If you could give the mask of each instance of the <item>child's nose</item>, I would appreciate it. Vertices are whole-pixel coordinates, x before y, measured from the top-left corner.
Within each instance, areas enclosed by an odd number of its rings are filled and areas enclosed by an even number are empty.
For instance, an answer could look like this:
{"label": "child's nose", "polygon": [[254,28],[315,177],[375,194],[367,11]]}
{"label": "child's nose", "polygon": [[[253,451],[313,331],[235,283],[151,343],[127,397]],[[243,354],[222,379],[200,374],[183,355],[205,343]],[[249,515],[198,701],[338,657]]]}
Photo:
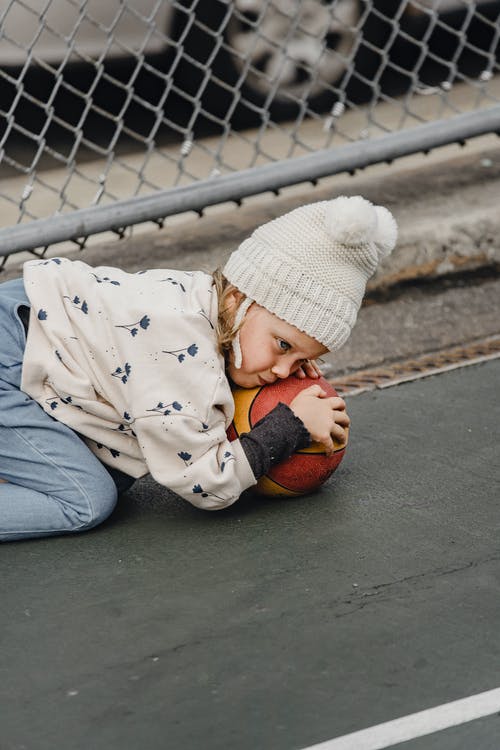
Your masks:
{"label": "child's nose", "polygon": [[291,368],[291,363],[286,361],[281,361],[273,367],[271,371],[276,377],[283,379],[287,378],[290,374]]}

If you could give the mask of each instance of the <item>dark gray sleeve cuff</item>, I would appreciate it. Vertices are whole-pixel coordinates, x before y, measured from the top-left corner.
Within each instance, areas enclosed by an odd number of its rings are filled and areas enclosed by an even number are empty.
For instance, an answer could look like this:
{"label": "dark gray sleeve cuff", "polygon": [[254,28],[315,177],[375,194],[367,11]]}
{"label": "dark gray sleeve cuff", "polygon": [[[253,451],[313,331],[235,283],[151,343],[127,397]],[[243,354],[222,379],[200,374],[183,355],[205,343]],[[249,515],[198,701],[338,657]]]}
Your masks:
{"label": "dark gray sleeve cuff", "polygon": [[292,455],[295,451],[310,445],[311,438],[301,419],[297,417],[285,403],[280,403],[253,427],[250,431],[239,436],[241,443],[256,479],[266,474],[270,467],[279,463]]}

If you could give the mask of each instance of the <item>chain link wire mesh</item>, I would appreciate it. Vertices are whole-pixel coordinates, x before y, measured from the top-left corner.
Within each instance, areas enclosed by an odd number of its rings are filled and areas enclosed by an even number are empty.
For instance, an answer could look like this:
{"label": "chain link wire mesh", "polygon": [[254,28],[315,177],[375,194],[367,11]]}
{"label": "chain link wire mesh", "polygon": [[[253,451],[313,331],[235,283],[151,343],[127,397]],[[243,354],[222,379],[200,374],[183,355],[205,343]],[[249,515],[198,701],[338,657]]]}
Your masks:
{"label": "chain link wire mesh", "polygon": [[[127,199],[129,207],[145,196],[192,186],[189,194],[197,199],[183,201],[181,209],[200,208],[201,185],[215,193],[224,176],[328,152],[354,154],[353,146],[413,133],[418,129],[473,113],[477,131],[495,128],[486,117],[500,102],[499,60],[500,3],[461,0],[238,0],[230,3],[214,0],[0,0],[0,227],[0,256],[24,249],[43,255],[43,241],[18,239],[25,224],[48,218],[54,224],[78,209],[101,210],[100,231],[107,228],[122,234],[137,220],[121,212],[120,224],[102,209]],[[85,244],[87,237],[73,227],[57,237]],[[146,218],[163,222],[161,207]],[[349,156],[341,170],[350,169]],[[257,189],[266,190],[265,179]]]}

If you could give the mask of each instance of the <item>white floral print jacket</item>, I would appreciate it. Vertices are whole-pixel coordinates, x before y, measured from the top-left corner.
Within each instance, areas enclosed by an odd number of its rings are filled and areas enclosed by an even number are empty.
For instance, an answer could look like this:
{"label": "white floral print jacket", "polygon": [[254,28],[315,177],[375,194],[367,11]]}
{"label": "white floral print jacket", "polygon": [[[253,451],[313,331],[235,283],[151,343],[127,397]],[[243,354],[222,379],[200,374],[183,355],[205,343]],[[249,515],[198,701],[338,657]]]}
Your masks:
{"label": "white floral print jacket", "polygon": [[31,306],[29,329],[23,365],[22,387],[44,410],[85,437],[87,444],[101,461],[137,478],[149,472],[158,481],[198,507],[215,510],[229,505],[256,481],[239,440],[229,442],[225,434],[234,414],[234,402],[216,339],[217,299],[211,276],[201,272],[184,272],[158,269],[132,274],[112,267],[91,267],[85,263],[64,258],[28,261],[24,266],[24,284]]}

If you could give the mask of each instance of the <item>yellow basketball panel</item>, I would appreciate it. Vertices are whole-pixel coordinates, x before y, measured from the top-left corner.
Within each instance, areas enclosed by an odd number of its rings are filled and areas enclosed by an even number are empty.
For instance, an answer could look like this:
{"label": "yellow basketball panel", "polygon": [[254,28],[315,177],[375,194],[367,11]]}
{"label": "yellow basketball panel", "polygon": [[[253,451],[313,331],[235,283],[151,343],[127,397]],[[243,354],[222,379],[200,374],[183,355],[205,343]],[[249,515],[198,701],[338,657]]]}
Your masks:
{"label": "yellow basketball panel", "polygon": [[286,488],[276,482],[267,476],[264,476],[259,479],[255,488],[257,491],[265,495],[272,496],[276,496],[297,497],[304,493],[302,493],[293,491]]}
{"label": "yellow basketball panel", "polygon": [[248,432],[251,428],[249,416],[250,414],[252,404],[262,387],[257,387],[252,389],[238,388],[233,390],[233,394],[235,409],[233,422],[239,435]]}

